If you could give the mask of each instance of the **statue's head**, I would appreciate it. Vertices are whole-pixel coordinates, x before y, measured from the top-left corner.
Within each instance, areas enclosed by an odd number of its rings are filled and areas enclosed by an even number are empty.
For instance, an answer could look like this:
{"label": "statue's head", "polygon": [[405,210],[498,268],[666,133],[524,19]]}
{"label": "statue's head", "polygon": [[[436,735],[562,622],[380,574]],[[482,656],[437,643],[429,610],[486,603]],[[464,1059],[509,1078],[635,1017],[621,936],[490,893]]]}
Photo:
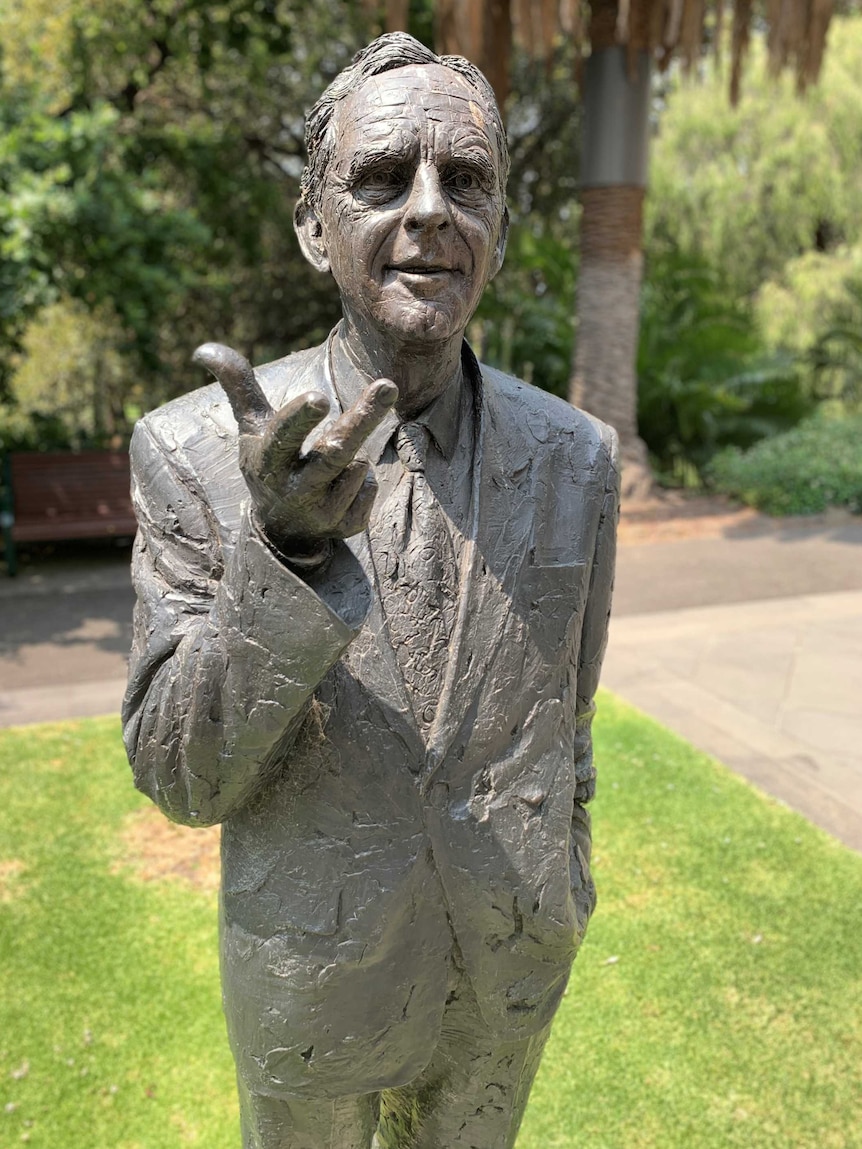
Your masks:
{"label": "statue's head", "polygon": [[402,340],[444,339],[464,329],[488,281],[499,269],[504,254],[508,217],[505,200],[508,159],[504,128],[491,87],[476,67],[459,56],[438,56],[404,32],[384,35],[362,50],[326,90],[308,115],[306,130],[307,161],[295,217],[296,229],[305,255],[318,270],[331,271],[339,287],[346,315],[358,323],[370,323]]}

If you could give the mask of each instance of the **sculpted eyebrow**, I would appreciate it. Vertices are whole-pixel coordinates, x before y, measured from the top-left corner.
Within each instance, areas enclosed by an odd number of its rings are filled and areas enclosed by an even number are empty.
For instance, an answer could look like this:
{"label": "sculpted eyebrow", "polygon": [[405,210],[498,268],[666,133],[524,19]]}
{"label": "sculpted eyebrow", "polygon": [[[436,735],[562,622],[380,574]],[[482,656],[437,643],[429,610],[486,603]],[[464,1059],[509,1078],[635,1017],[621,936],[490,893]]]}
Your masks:
{"label": "sculpted eyebrow", "polygon": [[489,142],[478,138],[474,131],[466,131],[462,129],[450,140],[449,147],[450,159],[469,160],[492,165],[492,161]]}
{"label": "sculpted eyebrow", "polygon": [[355,154],[352,158],[347,174],[348,181],[353,181],[359,176],[376,167],[394,163],[399,163],[408,158],[410,149],[404,145],[400,146],[387,143],[377,147],[367,148]]}
{"label": "sculpted eyebrow", "polygon": [[448,157],[447,165],[466,165],[479,172],[487,179],[492,180],[495,175],[495,168],[490,158],[481,150],[464,149],[466,150],[456,150]]}

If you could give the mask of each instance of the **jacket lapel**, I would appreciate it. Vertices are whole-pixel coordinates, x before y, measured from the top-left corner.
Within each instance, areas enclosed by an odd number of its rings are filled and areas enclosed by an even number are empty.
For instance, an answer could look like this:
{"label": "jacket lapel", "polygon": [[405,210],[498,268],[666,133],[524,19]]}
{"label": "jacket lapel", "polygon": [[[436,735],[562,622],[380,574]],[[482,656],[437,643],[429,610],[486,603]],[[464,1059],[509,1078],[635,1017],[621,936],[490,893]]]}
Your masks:
{"label": "jacket lapel", "polygon": [[362,566],[373,586],[371,610],[364,626],[345,653],[343,660],[369,694],[384,703],[387,722],[411,749],[415,758],[421,759],[424,750],[407,691],[405,681],[389,636],[380,587],[367,531],[348,540],[348,545]]}
{"label": "jacket lapel", "polygon": [[464,548],[460,572],[458,612],[451,643],[450,655],[436,718],[429,734],[428,747],[429,766],[437,766],[442,762],[462,728],[470,726],[469,715],[498,650],[511,613],[513,597],[527,554],[533,522],[532,445],[514,420],[508,419],[487,375],[482,380],[477,408],[478,422],[473,472],[470,538]]}

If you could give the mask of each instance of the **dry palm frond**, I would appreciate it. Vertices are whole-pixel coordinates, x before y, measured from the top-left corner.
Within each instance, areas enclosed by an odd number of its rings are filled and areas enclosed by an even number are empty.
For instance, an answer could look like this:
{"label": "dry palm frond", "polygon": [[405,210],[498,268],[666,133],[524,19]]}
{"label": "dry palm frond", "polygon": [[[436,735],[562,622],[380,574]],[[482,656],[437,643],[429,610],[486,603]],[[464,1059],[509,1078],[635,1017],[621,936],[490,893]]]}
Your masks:
{"label": "dry palm frond", "polygon": [[[626,45],[630,72],[635,75],[640,53],[647,52],[663,69],[676,56],[689,71],[708,49],[720,60],[729,9],[731,13],[730,46],[730,97],[737,103],[755,13],[754,0],[496,0],[436,0],[438,48],[446,52],[459,52],[473,60],[485,71],[502,101],[508,92],[508,63],[513,39],[532,58],[550,61],[561,37],[575,45],[577,58],[591,45],[593,50],[617,44]],[[764,0],[758,10],[766,20],[769,69],[775,75],[793,66],[800,92],[817,79],[821,67],[834,0]],[[387,21],[406,18],[407,3],[387,0]]]}
{"label": "dry palm frond", "polygon": [[459,30],[456,25],[456,3],[452,0],[438,0],[435,9],[435,35],[437,50],[443,54],[454,54],[459,53],[467,55],[467,48],[459,36]]}
{"label": "dry palm frond", "polygon": [[436,7],[436,40],[438,51],[445,54],[458,54],[467,57],[483,71],[494,89],[499,103],[503,105],[509,90],[509,70],[512,42],[512,6],[509,0],[483,0],[479,2],[463,0],[438,0]]}
{"label": "dry palm frond", "polygon": [[484,17],[491,4],[483,4],[460,4],[460,14],[465,27],[465,39],[470,46],[473,59],[481,66],[481,61],[484,54],[483,35]]}
{"label": "dry palm frond", "polygon": [[562,36],[570,38],[580,45],[583,35],[583,25],[582,12],[580,0],[561,0],[559,7],[559,14],[560,31]]}
{"label": "dry palm frond", "polygon": [[741,78],[743,65],[749,44],[751,19],[753,7],[753,0],[735,0],[732,30],[731,53],[731,65],[730,98],[733,105],[738,102],[741,88]]}
{"label": "dry palm frond", "polygon": [[802,87],[815,82],[820,74],[826,43],[827,33],[833,10],[833,0],[811,0],[809,21],[807,32],[807,50],[802,78]]}
{"label": "dry palm frond", "polygon": [[671,49],[678,43],[685,4],[685,0],[670,0],[667,6],[667,19],[664,37],[664,47]]}
{"label": "dry palm frond", "polygon": [[532,0],[513,0],[513,20],[516,38],[529,56],[535,58],[539,53],[539,42],[535,34],[534,7]]}
{"label": "dry palm frond", "polygon": [[542,50],[545,60],[550,61],[555,49],[560,30],[561,14],[559,0],[541,0],[540,4],[541,22],[541,36]]}
{"label": "dry palm frond", "polygon": [[679,34],[679,49],[683,59],[685,69],[688,73],[700,57],[704,33],[704,5],[703,0],[688,0],[684,7]]}
{"label": "dry palm frond", "polygon": [[386,10],[385,23],[387,32],[396,31],[408,31],[409,7],[409,0],[386,0]]}
{"label": "dry palm frond", "polygon": [[489,80],[502,106],[509,92],[510,80],[510,62],[512,50],[512,15],[509,0],[489,0],[483,7],[484,17],[477,34],[481,37],[483,52],[477,62]]}
{"label": "dry palm frond", "polygon": [[621,43],[627,43],[629,39],[630,11],[630,0],[619,0],[616,27],[616,38]]}
{"label": "dry palm frond", "polygon": [[725,6],[725,0],[716,0],[715,5],[715,18],[713,40],[713,49],[717,64],[720,68],[721,63],[724,32]]}

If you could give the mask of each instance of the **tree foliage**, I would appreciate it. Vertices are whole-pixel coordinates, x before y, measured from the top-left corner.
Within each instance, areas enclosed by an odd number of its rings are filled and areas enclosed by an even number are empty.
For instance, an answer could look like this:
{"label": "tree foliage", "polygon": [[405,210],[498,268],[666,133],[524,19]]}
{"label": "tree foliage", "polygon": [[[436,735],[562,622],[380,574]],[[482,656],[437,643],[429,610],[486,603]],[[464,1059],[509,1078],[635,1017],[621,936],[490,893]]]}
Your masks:
{"label": "tree foliage", "polygon": [[[324,0],[312,7],[299,0],[74,0],[57,11],[44,0],[0,0],[8,31],[0,74],[0,251],[0,388],[14,384],[19,416],[48,410],[51,396],[72,385],[68,373],[58,372],[63,357],[81,362],[81,330],[91,333],[97,362],[107,330],[127,370],[127,389],[111,387],[107,413],[97,422],[64,414],[71,441],[79,442],[83,425],[122,434],[125,417],[204,381],[188,361],[190,349],[206,339],[222,339],[259,362],[322,339],[340,312],[333,283],[304,264],[293,234],[292,214],[303,157],[304,111],[360,44],[381,28],[373,5]],[[567,369],[573,274],[575,166],[577,118],[571,54],[563,45],[551,70],[519,56],[510,113],[513,161],[511,191],[516,220],[510,257],[488,301],[485,344],[512,368],[560,389]],[[433,30],[431,3],[411,4],[411,27],[427,39]],[[514,306],[523,321],[509,347],[493,316]],[[74,332],[69,320],[83,309],[99,321]],[[91,410],[89,375],[80,374],[81,409]],[[39,316],[47,306],[54,319],[48,348]],[[21,418],[6,421],[7,439],[19,434]]]}
{"label": "tree foliage", "polygon": [[46,305],[65,300],[112,318],[115,345],[127,362],[130,395],[146,407],[202,381],[188,363],[189,349],[207,337],[229,340],[260,360],[324,333],[338,311],[332,285],[305,268],[292,232],[292,206],[302,161],[303,112],[329,78],[342,68],[367,33],[355,5],[323,0],[311,10],[299,0],[72,0],[57,14],[42,0],[29,4],[4,0],[5,39],[0,78],[0,387],[8,390],[12,370],[20,363],[26,328]]}
{"label": "tree foliage", "polygon": [[838,401],[848,408],[858,407],[862,402],[862,243],[829,253],[809,252],[788,263],[779,275],[763,285],[757,295],[757,311],[766,342],[771,346],[783,348],[796,356],[808,391],[817,398]]}
{"label": "tree foliage", "polygon": [[[789,261],[809,251],[833,252],[843,244],[854,243],[862,234],[862,17],[836,19],[819,84],[798,100],[788,80],[768,78],[763,68],[752,68],[745,96],[737,108],[728,106],[722,77],[710,63],[702,84],[676,82],[660,118],[660,128],[653,148],[646,225],[646,248],[672,247],[704,258],[711,266],[724,269],[730,288],[741,294],[752,294],[769,278],[780,274]],[[763,56],[764,48],[756,41],[753,54]]]}
{"label": "tree foliage", "polygon": [[[258,362],[321,339],[340,313],[333,283],[307,268],[295,242],[291,217],[302,160],[303,112],[356,49],[380,28],[386,6],[334,0],[88,0],[0,0],[4,36],[0,66],[0,395],[15,399],[19,417],[3,424],[14,438],[28,412],[45,427],[53,401],[73,442],[124,434],[130,415],[204,381],[187,360],[193,345],[211,337],[232,343]],[[862,357],[852,334],[862,303],[856,289],[862,208],[862,19],[836,23],[821,84],[801,102],[754,67],[739,109],[728,107],[725,78],[712,70],[703,86],[690,88],[675,75],[655,145],[647,227],[644,328],[639,359],[642,431],[667,470],[680,458],[698,469],[714,448],[782,425],[806,405],[791,377],[815,394],[854,394]],[[508,121],[513,162],[510,189],[513,219],[507,262],[484,299],[472,335],[487,359],[562,395],[566,390],[573,336],[571,318],[577,270],[579,108],[572,78],[579,44],[573,36],[512,57]],[[433,39],[432,0],[411,0],[411,30]],[[786,352],[803,362],[802,374],[786,370]]]}
{"label": "tree foliage", "polygon": [[[768,78],[754,67],[738,109],[728,107],[723,79],[710,65],[703,85],[693,86],[674,76],[660,108],[647,209],[644,309],[638,363],[640,429],[664,472],[703,476],[711,454],[729,443],[743,449],[790,426],[822,399],[839,400],[847,410],[859,402],[862,380],[862,179],[862,17],[836,19],[819,85],[798,100],[787,82]],[[810,439],[809,450],[827,440],[829,428]],[[764,55],[764,47],[755,43],[754,55]]]}
{"label": "tree foliage", "polygon": [[726,446],[749,447],[763,437],[790,428],[812,409],[813,402],[802,386],[794,356],[766,350],[750,302],[735,298],[722,281],[719,272],[697,257],[659,251],[651,255],[642,295],[642,315],[638,359],[639,428],[663,476],[685,483],[696,481],[715,452]]}
{"label": "tree foliage", "polygon": [[471,331],[483,359],[562,397],[566,395],[574,338],[572,318],[577,267],[577,239],[579,212],[577,201],[577,163],[580,111],[572,80],[573,52],[571,45],[561,45],[547,68],[521,52],[514,57],[507,121],[511,161],[509,192],[512,220],[504,268],[488,288]]}
{"label": "tree foliage", "polygon": [[821,513],[831,506],[842,507],[857,513],[862,513],[862,415],[856,414],[837,419],[819,411],[815,416],[786,432],[762,441],[746,452],[731,448],[717,455],[710,467],[712,481],[717,489],[771,514],[780,515]]}

